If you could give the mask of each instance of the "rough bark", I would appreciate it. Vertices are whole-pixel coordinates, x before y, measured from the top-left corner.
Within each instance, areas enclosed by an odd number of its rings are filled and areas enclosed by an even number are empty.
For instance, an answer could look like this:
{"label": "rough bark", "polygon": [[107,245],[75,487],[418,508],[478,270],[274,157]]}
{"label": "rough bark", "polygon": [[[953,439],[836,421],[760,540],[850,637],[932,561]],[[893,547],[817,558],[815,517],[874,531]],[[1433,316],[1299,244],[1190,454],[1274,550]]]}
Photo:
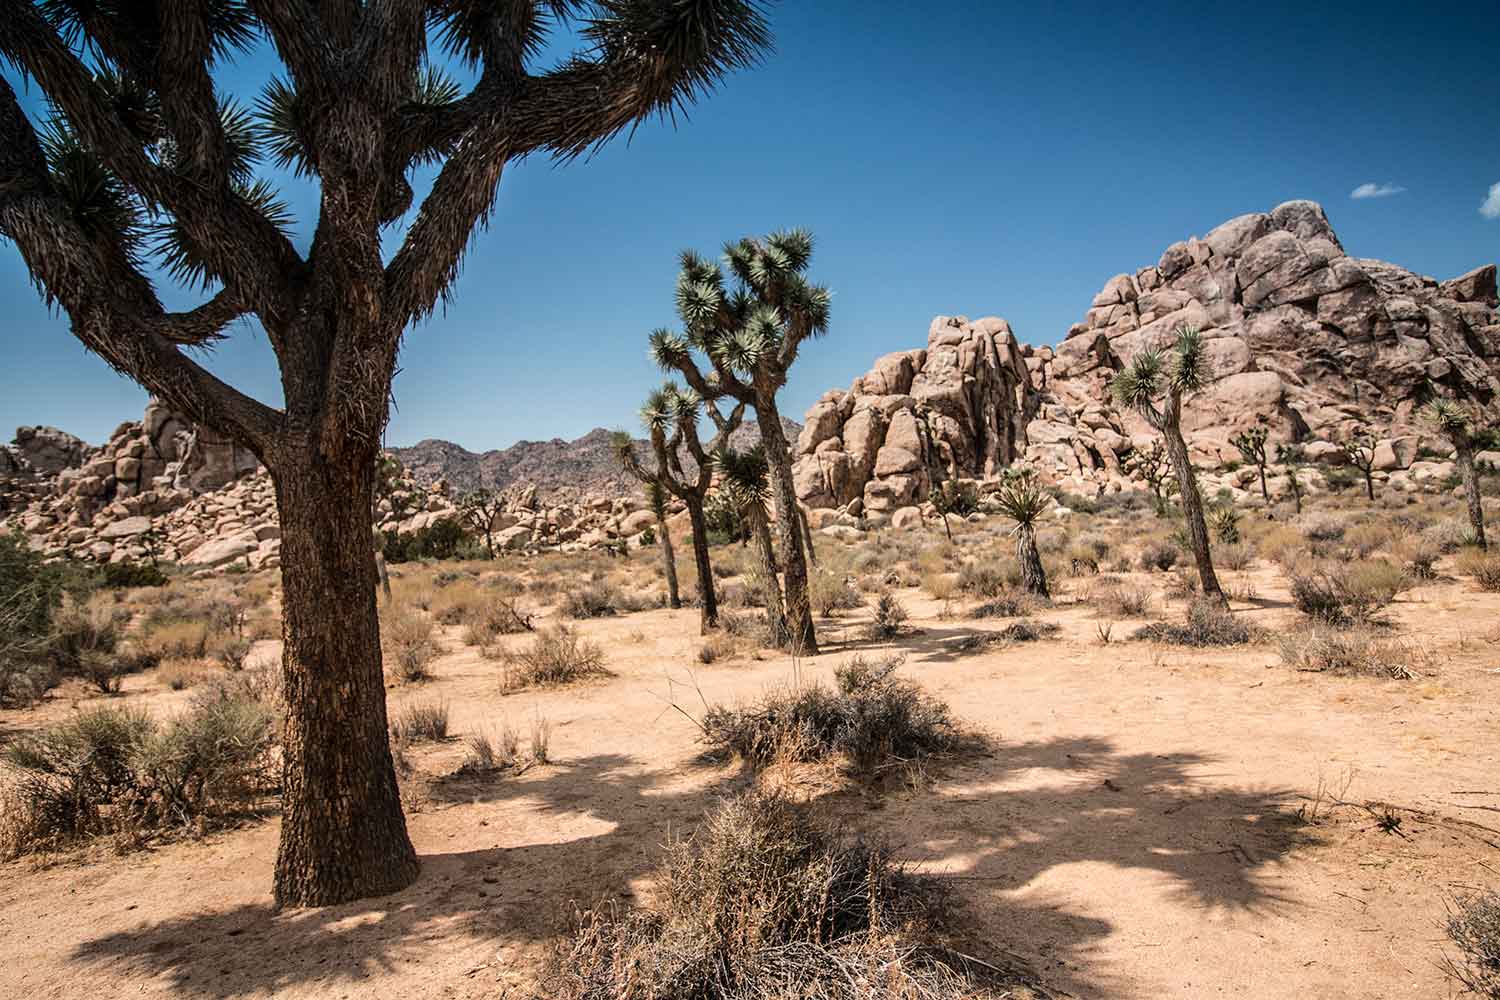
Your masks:
{"label": "rough bark", "polygon": [[781,424],[773,387],[756,385],[756,415],[768,463],[784,570],[787,625],[791,644],[802,655],[816,655],[818,651],[808,588],[808,571],[791,468],[790,452]]}
{"label": "rough bark", "polygon": [[1267,483],[1266,468],[1264,462],[1258,462],[1257,467],[1260,486],[1264,501],[1269,504],[1270,500]]}
{"label": "rough bark", "polygon": [[797,510],[800,527],[805,544],[808,561],[811,566],[816,567],[817,563],[817,554],[806,512],[798,503],[795,509]]}
{"label": "rough bark", "polygon": [[1481,495],[1471,442],[1466,434],[1458,436],[1455,441],[1456,464],[1465,489],[1469,518],[1476,545],[1482,550],[1487,550],[1487,544]]}
{"label": "rough bark", "polygon": [[396,891],[414,882],[420,868],[406,829],[389,744],[376,598],[376,566],[371,548],[368,515],[373,488],[374,454],[330,458],[309,445],[278,449],[268,463],[276,490],[282,526],[283,674],[286,714],[283,737],[283,817],[274,888],[277,906],[323,906]]}
{"label": "rough bark", "polygon": [[1017,556],[1020,568],[1023,588],[1029,593],[1050,599],[1050,595],[1044,567],[1037,546],[1034,526],[1027,524],[1022,524],[1017,526]]}
{"label": "rough bark", "polygon": [[667,524],[664,507],[658,507],[655,512],[658,543],[661,551],[670,607],[675,610],[682,608],[673,546]]}
{"label": "rough bark", "polygon": [[771,645],[780,649],[786,645],[789,637],[781,594],[774,547],[767,516],[760,502],[756,501],[748,512],[750,518],[765,581],[765,594],[769,639]]}
{"label": "rough bark", "polygon": [[700,629],[704,635],[718,626],[718,610],[716,592],[709,553],[708,534],[703,504],[701,498],[689,496],[686,500],[690,517],[695,563],[699,581]]}
{"label": "rough bark", "polygon": [[1210,539],[1205,520],[1202,501],[1190,455],[1181,431],[1180,418],[1181,406],[1180,397],[1174,396],[1169,405],[1162,430],[1179,483],[1179,499],[1188,528],[1203,595],[1226,607],[1228,603],[1217,578],[1212,561]]}

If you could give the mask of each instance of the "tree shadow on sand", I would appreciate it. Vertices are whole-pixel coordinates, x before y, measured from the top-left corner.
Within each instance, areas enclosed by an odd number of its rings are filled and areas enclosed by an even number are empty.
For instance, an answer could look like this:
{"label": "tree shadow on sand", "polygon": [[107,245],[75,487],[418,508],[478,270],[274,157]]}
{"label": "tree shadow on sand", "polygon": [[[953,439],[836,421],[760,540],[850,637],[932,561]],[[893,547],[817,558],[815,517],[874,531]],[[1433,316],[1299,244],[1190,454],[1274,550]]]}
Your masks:
{"label": "tree shadow on sand", "polygon": [[[393,896],[314,911],[275,913],[268,902],[201,912],[94,938],[76,948],[72,960],[135,976],[164,977],[178,994],[227,998],[308,986],[353,987],[388,972],[408,970],[457,932],[486,943],[485,960],[500,946],[535,945],[559,935],[572,904],[631,899],[633,882],[654,869],[666,838],[690,831],[716,798],[744,783],[738,771],[723,769],[710,784],[684,780],[682,768],[652,770],[624,755],[599,755],[554,765],[526,776],[468,785],[460,793],[477,825],[494,824],[496,847],[451,853],[425,853],[419,883]],[[1192,755],[1123,754],[1103,739],[1059,739],[997,747],[990,757],[956,767],[931,791],[894,798],[871,814],[859,796],[837,797],[827,805],[850,822],[899,841],[900,852],[953,884],[980,950],[1003,956],[1023,936],[1027,959],[1050,984],[1087,996],[1110,996],[1129,980],[1128,971],[1098,967],[1091,954],[1114,929],[1108,920],[1018,891],[1056,866],[1082,862],[1158,872],[1193,906],[1250,909],[1284,905],[1268,880],[1269,869],[1300,843],[1298,823],[1277,793],[1208,787],[1190,773],[1207,761]],[[506,817],[547,833],[537,842],[500,846]]]}

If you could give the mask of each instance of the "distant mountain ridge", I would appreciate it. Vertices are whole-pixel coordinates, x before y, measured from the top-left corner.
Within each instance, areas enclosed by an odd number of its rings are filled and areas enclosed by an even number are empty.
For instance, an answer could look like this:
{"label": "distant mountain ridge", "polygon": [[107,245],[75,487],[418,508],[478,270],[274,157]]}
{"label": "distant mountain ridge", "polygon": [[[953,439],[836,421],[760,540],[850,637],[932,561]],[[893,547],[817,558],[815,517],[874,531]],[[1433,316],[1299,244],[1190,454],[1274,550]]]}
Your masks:
{"label": "distant mountain ridge", "polygon": [[[635,492],[639,484],[621,470],[611,447],[612,431],[597,427],[575,440],[521,441],[507,448],[476,453],[443,439],[426,439],[412,446],[388,448],[418,482],[428,483],[445,478],[456,496],[481,488],[502,489],[515,484],[534,484],[543,495],[566,489],[612,493]],[[731,438],[731,446],[737,450],[749,448],[759,441],[759,431],[753,420],[746,420]],[[790,445],[794,448],[802,425],[783,417],[783,429]],[[645,440],[635,439],[638,452],[644,455],[648,446]]]}

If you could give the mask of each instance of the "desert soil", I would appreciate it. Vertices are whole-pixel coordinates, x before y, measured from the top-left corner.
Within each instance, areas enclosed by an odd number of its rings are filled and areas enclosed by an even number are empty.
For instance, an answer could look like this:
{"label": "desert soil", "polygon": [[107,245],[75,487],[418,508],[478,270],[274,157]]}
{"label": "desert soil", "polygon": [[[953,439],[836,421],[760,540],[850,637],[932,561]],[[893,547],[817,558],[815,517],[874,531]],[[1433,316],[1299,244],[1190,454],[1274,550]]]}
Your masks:
{"label": "desert soil", "polygon": [[[996,739],[993,755],[916,776],[878,796],[845,789],[822,797],[852,824],[891,841],[924,869],[953,881],[973,938],[994,957],[1027,965],[1051,990],[1086,998],[1437,998],[1451,995],[1440,968],[1445,895],[1500,880],[1500,598],[1448,580],[1407,593],[1393,609],[1405,635],[1435,654],[1430,675],[1404,682],[1297,673],[1280,664],[1274,641],[1220,652],[1119,642],[1137,623],[1118,623],[1104,645],[1092,609],[1064,606],[1041,614],[1064,629],[1057,639],[956,653],[954,639],[1006,623],[940,618],[938,605],[915,590],[900,592],[917,631],[885,646],[907,653],[904,671]],[[699,665],[696,611],[651,611],[580,626],[607,648],[614,678],[564,689],[501,694],[497,667],[451,637],[432,684],[391,689],[392,711],[413,700],[446,700],[457,739],[411,753],[420,771],[435,778],[458,768],[464,733],[508,722],[525,732],[535,716],[551,722],[551,763],[492,779],[410,781],[410,831],[425,864],[419,883],[395,896],[312,912],[274,912],[269,892],[278,831],[275,819],[119,856],[103,852],[38,869],[20,862],[0,868],[0,996],[38,998],[128,997],[450,998],[523,996],[574,905],[627,905],[644,894],[661,844],[690,831],[714,800],[748,780],[738,768],[699,762],[692,714],[708,702],[748,699],[793,679],[794,665],[780,655]],[[870,651],[857,614],[824,624],[825,653],[795,666],[802,679],[824,679],[856,650]],[[1274,572],[1250,575],[1259,599],[1236,608],[1271,632],[1302,627]],[[0,737],[71,711],[66,694],[37,711],[0,713]],[[189,697],[131,677],[125,698],[164,712]]]}

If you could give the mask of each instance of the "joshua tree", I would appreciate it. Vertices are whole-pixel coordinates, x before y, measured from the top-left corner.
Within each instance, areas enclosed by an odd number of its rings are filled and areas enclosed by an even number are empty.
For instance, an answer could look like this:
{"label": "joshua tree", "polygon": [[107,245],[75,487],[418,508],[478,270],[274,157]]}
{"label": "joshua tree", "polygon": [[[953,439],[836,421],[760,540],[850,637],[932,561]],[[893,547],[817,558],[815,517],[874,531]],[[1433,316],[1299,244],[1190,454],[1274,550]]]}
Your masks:
{"label": "joshua tree", "polygon": [[1268,429],[1264,424],[1258,424],[1234,436],[1230,443],[1238,450],[1245,462],[1251,464],[1257,471],[1263,499],[1269,504],[1266,469],[1266,445]]}
{"label": "joshua tree", "polygon": [[1169,357],[1158,349],[1143,350],[1113,380],[1111,388],[1118,401],[1137,410],[1161,434],[1177,475],[1179,497],[1187,523],[1204,597],[1227,606],[1227,600],[1218,582],[1212,562],[1209,536],[1195,473],[1181,429],[1182,402],[1184,395],[1200,390],[1208,381],[1201,336],[1197,328],[1181,327]]}
{"label": "joshua tree", "polygon": [[1472,419],[1467,411],[1457,403],[1444,399],[1437,399],[1429,407],[1429,417],[1455,448],[1456,464],[1465,489],[1469,516],[1474,542],[1480,549],[1487,549],[1483,509],[1474,455]]}
{"label": "joshua tree", "polygon": [[1001,512],[1016,522],[1017,554],[1024,590],[1044,598],[1050,597],[1046,575],[1036,543],[1036,523],[1049,507],[1052,498],[1037,480],[1034,470],[1026,467],[1008,471],[995,495],[996,504]]}
{"label": "joshua tree", "polygon": [[645,490],[648,503],[655,518],[657,541],[662,557],[670,607],[675,610],[682,608],[675,559],[675,555],[667,522],[668,493],[659,482],[652,480],[645,483]]}
{"label": "joshua tree", "polygon": [[744,518],[749,522],[761,560],[766,589],[766,605],[771,645],[782,646],[787,642],[787,627],[778,582],[778,570],[767,512],[771,497],[767,462],[763,447],[758,444],[745,452],[735,452],[723,447],[715,452],[715,462],[722,476],[721,486]]}
{"label": "joshua tree", "polygon": [[1296,513],[1300,515],[1302,511],[1303,489],[1299,478],[1300,468],[1304,460],[1303,449],[1298,445],[1283,444],[1277,446],[1276,459],[1284,467],[1289,489],[1293,497]]}
{"label": "joshua tree", "polygon": [[494,559],[496,555],[493,542],[493,527],[504,508],[504,498],[499,492],[485,488],[481,488],[470,492],[461,499],[458,508],[461,519],[474,532],[483,536],[489,558]]}
{"label": "joshua tree", "polygon": [[[717,626],[718,610],[708,543],[708,530],[704,510],[706,497],[712,484],[712,466],[708,453],[724,446],[743,419],[744,404],[737,404],[726,419],[715,405],[669,381],[650,393],[641,410],[641,420],[648,433],[656,468],[648,469],[639,462],[629,436],[621,432],[614,437],[615,452],[625,470],[646,484],[654,483],[682,500],[688,508],[700,594],[701,628],[704,633]],[[697,431],[698,420],[706,410],[717,432],[708,450],[704,448]],[[692,479],[685,473],[680,454],[684,447],[697,466]]]}
{"label": "joshua tree", "polygon": [[1341,446],[1348,461],[1361,472],[1366,488],[1368,500],[1374,501],[1375,497],[1373,481],[1376,442],[1373,436],[1367,433],[1361,432],[1352,435],[1343,442]]}
{"label": "joshua tree", "polygon": [[1136,449],[1128,461],[1128,468],[1146,481],[1153,494],[1156,513],[1158,517],[1165,517],[1168,512],[1168,499],[1172,486],[1170,461],[1161,440],[1157,439],[1153,441],[1149,449]]}
{"label": "joshua tree", "polygon": [[[797,229],[760,239],[747,238],[724,247],[734,287],[728,287],[721,267],[690,251],[683,253],[676,292],[677,312],[684,326],[683,335],[662,329],[651,334],[652,356],[664,370],[680,372],[690,387],[705,399],[727,397],[754,407],[769,466],[784,569],[787,619],[792,644],[808,655],[818,652],[807,586],[809,555],[793,480],[790,451],[782,426],[776,398],[804,341],[826,332],[831,294],[824,287],[811,284],[805,276],[813,251],[812,234]],[[694,354],[704,354],[710,366],[705,374]]]}
{"label": "joshua tree", "polygon": [[[39,129],[26,115],[8,81],[0,80],[0,233],[16,245],[45,300],[64,311],[83,344],[179,412],[249,448],[274,480],[283,534],[284,651],[283,814],[273,890],[279,906],[324,905],[398,890],[416,879],[419,865],[406,830],[389,749],[369,519],[374,471],[403,333],[447,296],[475,227],[487,220],[505,164],[532,154],[572,159],[651,115],[672,115],[767,50],[769,35],[758,0],[395,0],[311,3],[304,0],[204,0],[198,3],[0,0],[0,53],[46,96],[53,118]],[[193,357],[247,316],[260,322],[280,369],[283,406],[268,406],[220,381]],[[264,36],[285,68],[250,111],[220,90],[214,73]],[[289,210],[255,168],[264,156],[320,183],[319,217],[294,231]],[[585,51],[550,68],[533,71],[550,29],[574,18]],[[169,312],[153,284],[157,273],[214,292],[197,308]],[[428,61],[429,43],[472,67],[477,82],[466,94]],[[418,208],[410,176],[417,167],[435,170],[430,193]]]}

